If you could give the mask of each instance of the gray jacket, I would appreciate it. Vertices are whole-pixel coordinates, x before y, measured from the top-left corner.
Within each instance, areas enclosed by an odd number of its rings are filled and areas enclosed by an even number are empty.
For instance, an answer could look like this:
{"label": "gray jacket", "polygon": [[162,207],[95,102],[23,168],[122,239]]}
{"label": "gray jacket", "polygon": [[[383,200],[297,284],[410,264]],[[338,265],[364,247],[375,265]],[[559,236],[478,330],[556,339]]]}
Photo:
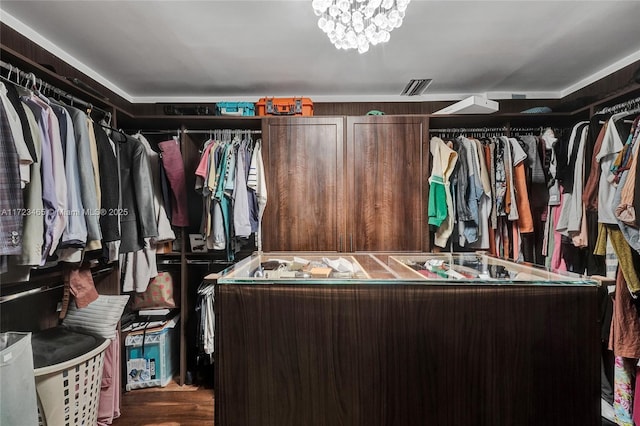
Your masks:
{"label": "gray jacket", "polygon": [[102,236],[99,224],[99,215],[97,214],[98,204],[97,195],[95,190],[96,186],[90,150],[90,144],[89,129],[87,123],[87,116],[83,111],[71,106],[64,105],[72,120],[75,133],[80,189],[82,204],[86,212],[85,216],[87,232],[87,244],[93,241],[100,241]]}

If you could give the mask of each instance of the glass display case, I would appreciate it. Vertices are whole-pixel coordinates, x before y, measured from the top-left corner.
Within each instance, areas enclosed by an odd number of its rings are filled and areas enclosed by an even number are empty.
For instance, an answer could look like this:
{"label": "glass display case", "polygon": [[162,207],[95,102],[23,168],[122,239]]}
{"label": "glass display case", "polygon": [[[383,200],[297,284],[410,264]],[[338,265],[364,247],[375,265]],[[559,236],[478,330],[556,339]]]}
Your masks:
{"label": "glass display case", "polygon": [[450,425],[599,425],[600,361],[599,287],[595,281],[573,274],[553,272],[492,257],[482,253],[451,254],[437,253],[333,253],[257,253],[225,271],[214,283],[215,341],[215,422],[216,426],[255,425],[267,426],[362,425],[373,426]]}
{"label": "glass display case", "polygon": [[220,284],[239,283],[265,284],[275,282],[286,284],[330,284],[335,283],[390,284],[395,283],[418,284],[458,285],[463,283],[473,285],[578,285],[595,286],[597,282],[572,273],[550,271],[531,265],[507,261],[481,253],[382,254],[378,253],[339,254],[333,253],[257,253],[227,270],[218,281]]}

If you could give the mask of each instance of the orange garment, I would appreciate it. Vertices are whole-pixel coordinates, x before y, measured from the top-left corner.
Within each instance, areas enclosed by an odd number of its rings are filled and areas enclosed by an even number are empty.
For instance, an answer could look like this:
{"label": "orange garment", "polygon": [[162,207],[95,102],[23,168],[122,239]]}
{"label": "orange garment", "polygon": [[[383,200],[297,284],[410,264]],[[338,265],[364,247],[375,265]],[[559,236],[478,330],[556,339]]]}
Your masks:
{"label": "orange garment", "polygon": [[512,227],[512,231],[513,259],[515,261],[517,261],[519,257],[520,253],[520,236],[519,234],[517,221],[512,221],[514,222],[511,222]]}
{"label": "orange garment", "polygon": [[531,233],[534,231],[533,222],[526,184],[526,174],[524,162],[522,162],[515,166],[514,167],[514,173],[513,180],[515,188],[517,209],[519,214],[518,223],[519,229],[521,233]]}
{"label": "orange garment", "polygon": [[496,245],[495,229],[491,227],[489,227],[489,254],[496,256],[498,255]]}

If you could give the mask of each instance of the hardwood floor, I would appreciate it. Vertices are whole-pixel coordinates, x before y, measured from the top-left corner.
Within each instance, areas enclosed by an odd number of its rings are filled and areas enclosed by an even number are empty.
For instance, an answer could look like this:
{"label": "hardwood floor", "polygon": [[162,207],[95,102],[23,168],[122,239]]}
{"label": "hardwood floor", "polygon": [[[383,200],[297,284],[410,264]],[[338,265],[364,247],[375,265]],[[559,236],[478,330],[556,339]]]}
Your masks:
{"label": "hardwood floor", "polygon": [[172,382],[164,388],[152,388],[135,390],[128,392],[123,392],[121,403],[121,417],[113,421],[113,426],[197,426],[214,424],[214,410],[213,389],[200,386],[180,386]]}

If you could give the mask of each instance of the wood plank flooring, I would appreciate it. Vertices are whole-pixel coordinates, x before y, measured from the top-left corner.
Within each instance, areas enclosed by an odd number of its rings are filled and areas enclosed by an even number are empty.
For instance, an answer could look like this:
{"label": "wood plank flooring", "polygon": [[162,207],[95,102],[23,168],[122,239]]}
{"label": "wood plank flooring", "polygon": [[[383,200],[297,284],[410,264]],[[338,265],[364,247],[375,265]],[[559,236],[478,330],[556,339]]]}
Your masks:
{"label": "wood plank flooring", "polygon": [[200,386],[180,386],[172,382],[164,388],[157,388],[140,389],[127,392],[123,392],[121,403],[121,417],[113,421],[113,426],[198,426],[214,424],[214,410],[213,389]]}

